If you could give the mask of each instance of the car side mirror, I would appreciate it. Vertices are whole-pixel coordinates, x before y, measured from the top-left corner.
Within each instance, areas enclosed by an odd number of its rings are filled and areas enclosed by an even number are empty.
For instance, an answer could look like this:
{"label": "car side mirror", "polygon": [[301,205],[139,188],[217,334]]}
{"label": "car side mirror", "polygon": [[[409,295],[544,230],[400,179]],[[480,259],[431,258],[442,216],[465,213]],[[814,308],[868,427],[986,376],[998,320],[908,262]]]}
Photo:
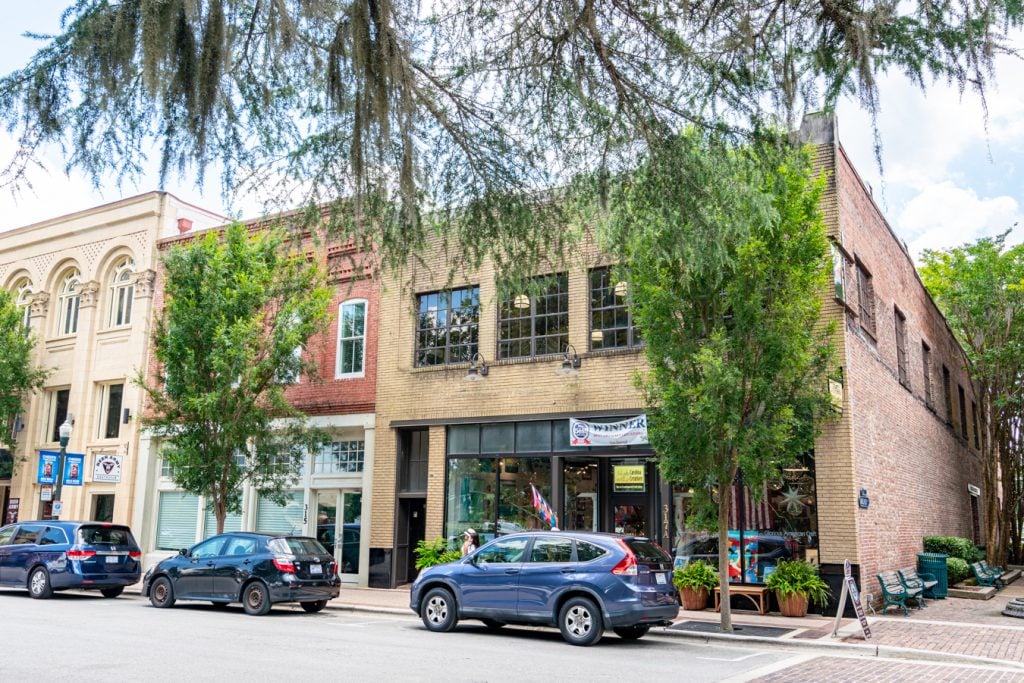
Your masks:
{"label": "car side mirror", "polygon": [[179,555],[186,557],[190,557],[190,552],[188,548],[183,548],[179,550]]}

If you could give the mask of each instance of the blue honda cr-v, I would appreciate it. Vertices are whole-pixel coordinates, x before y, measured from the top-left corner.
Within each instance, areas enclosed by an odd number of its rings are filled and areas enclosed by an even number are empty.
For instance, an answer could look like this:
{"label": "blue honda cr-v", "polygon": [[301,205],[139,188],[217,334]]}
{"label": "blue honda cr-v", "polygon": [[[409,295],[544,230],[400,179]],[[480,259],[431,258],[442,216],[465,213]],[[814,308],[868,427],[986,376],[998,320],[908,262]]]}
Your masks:
{"label": "blue honda cr-v", "polygon": [[0,528],[0,586],[26,588],[33,598],[50,598],[53,592],[69,589],[97,589],[106,597],[115,597],[121,594],[124,588],[139,581],[141,573],[141,552],[128,526],[107,523],[59,521],[22,521]]}
{"label": "blue honda cr-v", "polygon": [[624,639],[641,638],[653,625],[668,625],[678,615],[679,597],[672,581],[672,558],[655,543],[646,538],[599,533],[554,531],[510,534],[495,539],[459,561],[429,568],[420,573],[412,587],[410,605],[431,631],[450,631],[460,618],[477,618],[493,629],[510,623],[558,626],[565,641],[575,645],[594,645],[608,627]]}

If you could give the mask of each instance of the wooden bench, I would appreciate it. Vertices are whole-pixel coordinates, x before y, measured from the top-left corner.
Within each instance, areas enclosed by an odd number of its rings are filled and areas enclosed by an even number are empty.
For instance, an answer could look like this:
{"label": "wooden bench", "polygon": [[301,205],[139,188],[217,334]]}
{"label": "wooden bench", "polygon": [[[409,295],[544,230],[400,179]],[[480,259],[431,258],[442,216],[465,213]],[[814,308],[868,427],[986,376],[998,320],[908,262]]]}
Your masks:
{"label": "wooden bench", "polygon": [[[766,615],[768,611],[767,589],[765,586],[745,585],[730,585],[729,590],[730,597],[735,595],[746,597],[752,601],[758,610],[759,614]],[[715,612],[720,611],[720,587],[714,587],[714,600]]]}

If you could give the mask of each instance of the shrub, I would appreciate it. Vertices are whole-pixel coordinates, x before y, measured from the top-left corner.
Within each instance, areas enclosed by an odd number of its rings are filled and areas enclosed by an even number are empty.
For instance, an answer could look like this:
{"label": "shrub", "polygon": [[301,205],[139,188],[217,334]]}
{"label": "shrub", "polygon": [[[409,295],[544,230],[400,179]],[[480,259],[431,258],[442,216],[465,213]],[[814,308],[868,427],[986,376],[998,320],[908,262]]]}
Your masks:
{"label": "shrub", "polygon": [[414,552],[417,558],[415,565],[416,569],[422,569],[428,567],[451,562],[458,560],[461,556],[460,550],[447,548],[445,540],[441,536],[430,541],[422,540],[416,545]]}
{"label": "shrub", "polygon": [[773,572],[764,580],[767,588],[776,592],[777,596],[781,599],[793,594],[801,594],[807,596],[811,602],[824,606],[827,602],[831,592],[826,582],[820,577],[818,567],[802,560],[780,561]]}
{"label": "shrub", "polygon": [[957,557],[948,557],[946,561],[947,565],[948,581],[949,585],[954,585],[963,581],[972,575],[967,561]]}
{"label": "shrub", "polygon": [[932,553],[943,553],[952,558],[958,558],[969,564],[983,559],[984,555],[969,539],[958,537],[924,537],[923,542],[924,551]]}
{"label": "shrub", "polygon": [[717,572],[706,562],[699,560],[688,564],[683,568],[675,569],[673,577],[673,582],[676,588],[680,590],[687,588],[698,590],[702,588],[710,590],[719,585],[719,578]]}

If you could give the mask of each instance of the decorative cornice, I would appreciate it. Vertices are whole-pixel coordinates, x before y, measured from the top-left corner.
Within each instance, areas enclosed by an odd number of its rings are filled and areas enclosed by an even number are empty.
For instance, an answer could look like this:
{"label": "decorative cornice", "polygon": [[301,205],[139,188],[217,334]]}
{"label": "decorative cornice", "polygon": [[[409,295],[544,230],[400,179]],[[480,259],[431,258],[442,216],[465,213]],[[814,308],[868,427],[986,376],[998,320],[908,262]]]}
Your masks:
{"label": "decorative cornice", "polygon": [[50,297],[50,293],[43,291],[32,294],[29,299],[29,304],[31,308],[31,317],[45,317],[48,312]]}
{"label": "decorative cornice", "polygon": [[80,308],[86,308],[93,307],[98,303],[100,285],[95,280],[79,284]]}
{"label": "decorative cornice", "polygon": [[133,281],[135,298],[152,298],[155,288],[156,271],[152,270],[144,270],[135,274]]}

